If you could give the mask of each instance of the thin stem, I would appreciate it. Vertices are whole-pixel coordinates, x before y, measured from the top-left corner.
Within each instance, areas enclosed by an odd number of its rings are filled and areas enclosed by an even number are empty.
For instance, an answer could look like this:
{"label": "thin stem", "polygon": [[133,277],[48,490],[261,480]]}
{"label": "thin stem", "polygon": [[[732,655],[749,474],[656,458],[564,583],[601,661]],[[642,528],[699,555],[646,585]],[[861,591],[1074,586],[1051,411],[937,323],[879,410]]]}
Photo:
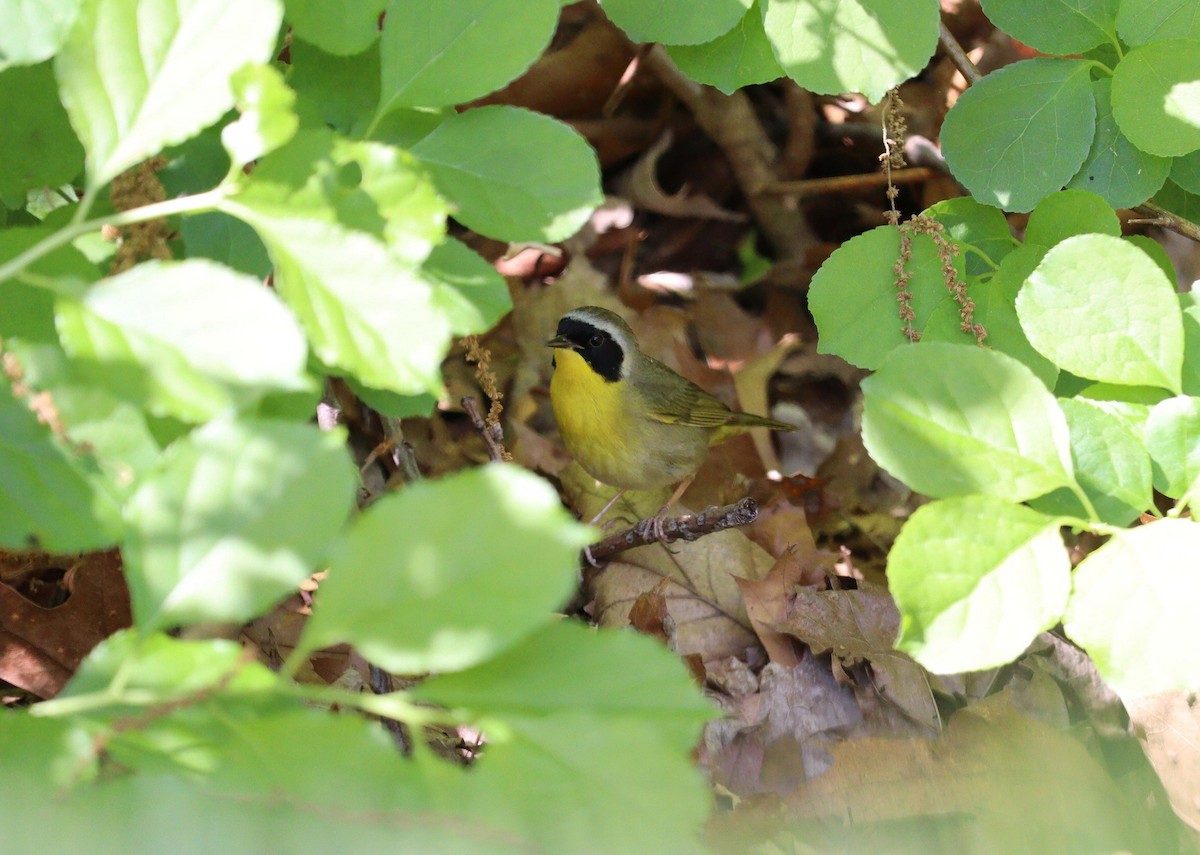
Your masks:
{"label": "thin stem", "polygon": [[985,263],[994,270],[998,270],[998,264],[986,253],[974,244],[959,241],[955,241],[963,250],[974,254],[980,258]]}
{"label": "thin stem", "polygon": [[214,209],[229,191],[224,184],[213,189],[202,193],[169,200],[90,220],[79,221],[79,211],[86,213],[85,203],[89,197],[85,197],[71,222],[63,228],[47,237],[24,252],[0,266],[0,283],[12,278],[35,262],[79,237],[107,225],[122,226],[179,214],[199,212]]}
{"label": "thin stem", "polygon": [[1089,519],[1088,528],[1093,529],[1094,525],[1100,522],[1100,518],[1092,502],[1083,489],[1073,480],[1068,486],[1071,491],[1079,500],[1084,507]]}

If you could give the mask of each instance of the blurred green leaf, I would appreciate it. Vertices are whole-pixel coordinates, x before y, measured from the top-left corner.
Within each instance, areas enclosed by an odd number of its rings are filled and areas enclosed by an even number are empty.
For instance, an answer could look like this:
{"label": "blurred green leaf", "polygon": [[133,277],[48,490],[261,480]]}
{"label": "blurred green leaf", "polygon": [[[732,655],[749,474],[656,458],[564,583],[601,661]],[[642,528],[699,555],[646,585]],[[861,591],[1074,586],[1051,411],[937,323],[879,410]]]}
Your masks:
{"label": "blurred green leaf", "polygon": [[199,422],[255,400],[266,390],[300,389],[309,382],[305,373],[305,341],[296,320],[270,291],[253,279],[206,261],[194,259],[180,262],[146,262],[94,286],[80,299],[59,299],[56,310],[59,331],[66,351],[89,376],[124,399],[144,405],[151,413]]}
{"label": "blurred green leaf", "polygon": [[295,94],[284,82],[281,74],[274,67],[248,65],[234,73],[231,82],[241,117],[222,129],[221,139],[235,166],[241,167],[280,147],[294,136],[298,127],[298,120],[294,112]]}
{"label": "blurred green leaf", "polygon": [[1110,235],[1092,234],[1068,238],[1046,254],[1017,297],[1017,312],[1032,345],[1062,368],[1080,376],[1108,383],[1158,386],[1179,392],[1183,353],[1183,328],[1175,289],[1155,263],[1137,247]]}
{"label": "blurred green leaf", "polygon": [[727,94],[744,87],[768,82],[783,76],[784,72],[775,58],[763,26],[762,12],[756,2],[729,31],[713,40],[699,45],[674,45],[667,48],[671,58],[682,71],[694,80],[713,86]]}
{"label": "blurred green leaf", "polygon": [[1059,533],[1060,520],[993,497],[974,496],[937,501],[919,508],[905,524],[888,557],[888,586],[901,612],[901,633],[896,645],[930,670],[942,674],[979,670],[1008,663],[1021,654],[1038,633],[1058,623],[1071,589],[1070,563]]}
{"label": "blurred green leaf", "polygon": [[486,756],[465,780],[466,787],[449,795],[454,801],[478,805],[483,817],[533,840],[537,850],[558,853],[628,853],[669,852],[675,855],[706,852],[700,843],[701,824],[705,818],[708,787],[685,752],[660,737],[653,722],[627,717],[615,718],[580,711],[547,717],[513,716],[496,725]]}
{"label": "blurred green leaf", "polygon": [[1085,648],[1105,680],[1128,701],[1149,694],[1176,689],[1192,690],[1200,684],[1200,660],[1195,643],[1195,604],[1200,596],[1200,576],[1189,562],[1180,557],[1200,555],[1200,525],[1192,520],[1164,519],[1133,529],[1120,531],[1077,566],[1074,575],[1074,589],[1064,617],[1064,628],[1071,639]]}
{"label": "blurred green leaf", "polygon": [[934,498],[977,494],[1020,502],[1073,483],[1067,423],[1053,396],[1028,368],[1009,356],[974,346],[930,343],[897,348],[862,385],[864,394],[863,439],[869,453],[880,465],[913,489]]}
{"label": "blurred green leaf", "polygon": [[443,243],[435,247],[424,265],[424,269],[435,286],[434,300],[448,318],[454,335],[478,334],[489,330],[513,307],[506,282],[493,266],[456,238],[447,238]]}
{"label": "blurred green leaf", "polygon": [[[0,134],[0,198],[11,208],[24,207],[26,191],[43,186],[60,186],[72,180],[83,170],[83,149],[73,130],[59,98],[51,66],[45,63],[33,66],[12,68],[0,72],[0,115],[4,116],[4,133]],[[7,18],[0,10],[1,31],[10,26]]]}
{"label": "blurred green leaf", "polygon": [[87,153],[88,186],[93,192],[120,173],[168,145],[184,141],[223,115],[235,102],[229,78],[246,63],[266,63],[271,57],[283,12],[277,0],[84,0],[75,26],[55,62],[62,100]]}
{"label": "blurred green leaf", "polygon": [[[508,106],[488,106],[466,111],[445,121],[411,150],[428,168],[439,190],[457,206],[454,217],[475,231],[500,240],[556,242],[574,234],[603,200],[596,153],[575,130],[547,116]],[[478,145],[483,138],[489,145]]]}
{"label": "blurred green leaf", "polygon": [[966,90],[947,115],[942,131],[942,145],[949,168],[978,201],[1012,211],[1029,211],[1045,196],[1060,189],[1077,173],[1088,155],[1093,133],[1096,107],[1089,78],[1090,66],[1084,61],[1057,59],[1034,59],[1015,63],[992,72]]}
{"label": "blurred green leaf", "polygon": [[1145,425],[1145,442],[1153,460],[1154,486],[1165,495],[1179,500],[1192,499],[1200,485],[1200,398],[1188,396],[1177,396],[1158,403],[1151,410]]}
{"label": "blurred green leaf", "polygon": [[330,3],[323,0],[284,0],[287,20],[295,37],[311,43],[332,54],[342,56],[360,53],[371,46],[379,37],[381,15],[388,0],[361,0],[351,3]]}
{"label": "blurred green leaf", "polygon": [[258,421],[213,421],[170,446],[155,473],[145,479],[125,509],[131,532],[123,550],[136,624],[145,630],[199,622],[245,621],[257,616],[311,575],[351,509],[357,480],[340,432],[321,432],[313,425]]}
{"label": "blurred green leaf", "polygon": [[370,661],[397,673],[459,670],[485,660],[535,630],[572,590],[578,552],[589,540],[591,530],[577,524],[564,511],[556,493],[541,479],[515,466],[496,464],[413,485],[376,501],[355,523],[334,555],[301,644],[314,649],[343,641],[351,642]]}
{"label": "blurred green leaf", "polygon": [[659,42],[666,45],[694,45],[711,41],[728,32],[742,20],[754,0],[668,0],[654,4],[645,3],[638,0],[601,0],[601,5],[609,19],[628,34],[633,42]]}
{"label": "blurred green leaf", "polygon": [[25,402],[14,397],[9,383],[0,383],[0,544],[11,549],[40,548],[50,552],[71,553],[106,547],[113,543],[117,529],[118,511],[112,498],[89,482],[80,468],[88,464],[79,458],[80,452],[68,452],[53,441],[50,429],[41,423]]}
{"label": "blurred green leaf", "polygon": [[555,0],[457,0],[453,3],[430,3],[419,0],[389,0],[381,40],[382,92],[376,120],[398,106],[432,107],[458,105],[499,89],[525,71],[549,44],[558,19],[559,5]]}
{"label": "blurred green leaf", "polygon": [[51,58],[60,48],[66,39],[83,0],[0,0],[0,20],[5,23],[0,29],[0,71],[10,65],[21,65],[37,63]]}
{"label": "blurred green leaf", "polygon": [[879,102],[889,89],[921,72],[937,47],[939,6],[935,0],[764,0],[764,28],[783,71],[803,87],[819,94],[860,92],[872,102]]}
{"label": "blurred green leaf", "polygon": [[703,697],[676,656],[653,640],[630,631],[590,629],[569,621],[552,623],[513,647],[467,670],[434,676],[412,690],[413,697],[428,700],[476,717],[522,717],[551,716],[584,712],[606,718],[625,717],[640,720],[653,727],[680,752],[686,752],[698,737],[700,725],[718,713]]}
{"label": "blurred green leaf", "polygon": [[295,88],[297,95],[297,109],[301,116],[315,114],[319,120],[348,135],[360,133],[369,126],[379,99],[380,81],[380,67],[379,46],[375,44],[356,54],[343,57],[328,53],[300,38],[292,41],[289,83]]}

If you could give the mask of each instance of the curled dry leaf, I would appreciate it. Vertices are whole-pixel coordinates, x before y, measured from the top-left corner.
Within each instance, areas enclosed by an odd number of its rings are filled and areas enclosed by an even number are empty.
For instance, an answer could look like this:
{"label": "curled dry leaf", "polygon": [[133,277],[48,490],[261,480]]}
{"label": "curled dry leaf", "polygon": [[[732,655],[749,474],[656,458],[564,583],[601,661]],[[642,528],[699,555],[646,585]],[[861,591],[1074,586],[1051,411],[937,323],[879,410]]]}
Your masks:
{"label": "curled dry leaf", "polygon": [[0,678],[43,698],[53,697],[62,689],[86,654],[98,643],[113,633],[132,624],[129,597],[117,552],[87,554],[76,559],[63,581],[70,594],[64,604],[51,608],[45,608],[32,602],[7,585],[0,585]]}

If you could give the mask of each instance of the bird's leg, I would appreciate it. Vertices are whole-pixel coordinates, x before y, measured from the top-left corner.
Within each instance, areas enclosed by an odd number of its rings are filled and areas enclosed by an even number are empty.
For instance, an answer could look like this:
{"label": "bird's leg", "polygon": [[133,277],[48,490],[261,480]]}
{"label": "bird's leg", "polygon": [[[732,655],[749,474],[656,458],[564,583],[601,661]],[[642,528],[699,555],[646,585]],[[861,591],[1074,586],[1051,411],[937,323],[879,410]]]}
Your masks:
{"label": "bird's leg", "polygon": [[627,490],[621,487],[617,492],[593,518],[589,523],[589,525],[595,526],[605,515],[617,501]]}
{"label": "bird's leg", "polygon": [[668,501],[654,516],[651,523],[651,530],[656,540],[666,545],[664,526],[672,508],[676,504],[693,481],[695,476],[693,475],[682,480]]}

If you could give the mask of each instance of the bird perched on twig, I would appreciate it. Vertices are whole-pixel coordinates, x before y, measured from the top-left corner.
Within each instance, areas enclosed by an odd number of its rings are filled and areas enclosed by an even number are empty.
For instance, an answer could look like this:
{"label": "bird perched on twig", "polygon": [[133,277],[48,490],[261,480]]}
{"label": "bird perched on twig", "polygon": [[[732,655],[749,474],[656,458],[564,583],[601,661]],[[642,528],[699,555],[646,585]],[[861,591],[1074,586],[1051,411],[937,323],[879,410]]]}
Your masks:
{"label": "bird perched on twig", "polygon": [[585,306],[566,313],[559,321],[556,335],[546,343],[556,350],[550,392],[552,406],[563,441],[581,467],[594,478],[619,490],[592,522],[598,520],[627,489],[652,489],[679,484],[669,501],[654,518],[654,534],[662,541],[662,525],[669,511],[688,486],[711,446],[754,427],[788,431],[796,426],[752,414],[737,412],[659,361],[642,353],[631,328],[618,314],[599,307]]}

